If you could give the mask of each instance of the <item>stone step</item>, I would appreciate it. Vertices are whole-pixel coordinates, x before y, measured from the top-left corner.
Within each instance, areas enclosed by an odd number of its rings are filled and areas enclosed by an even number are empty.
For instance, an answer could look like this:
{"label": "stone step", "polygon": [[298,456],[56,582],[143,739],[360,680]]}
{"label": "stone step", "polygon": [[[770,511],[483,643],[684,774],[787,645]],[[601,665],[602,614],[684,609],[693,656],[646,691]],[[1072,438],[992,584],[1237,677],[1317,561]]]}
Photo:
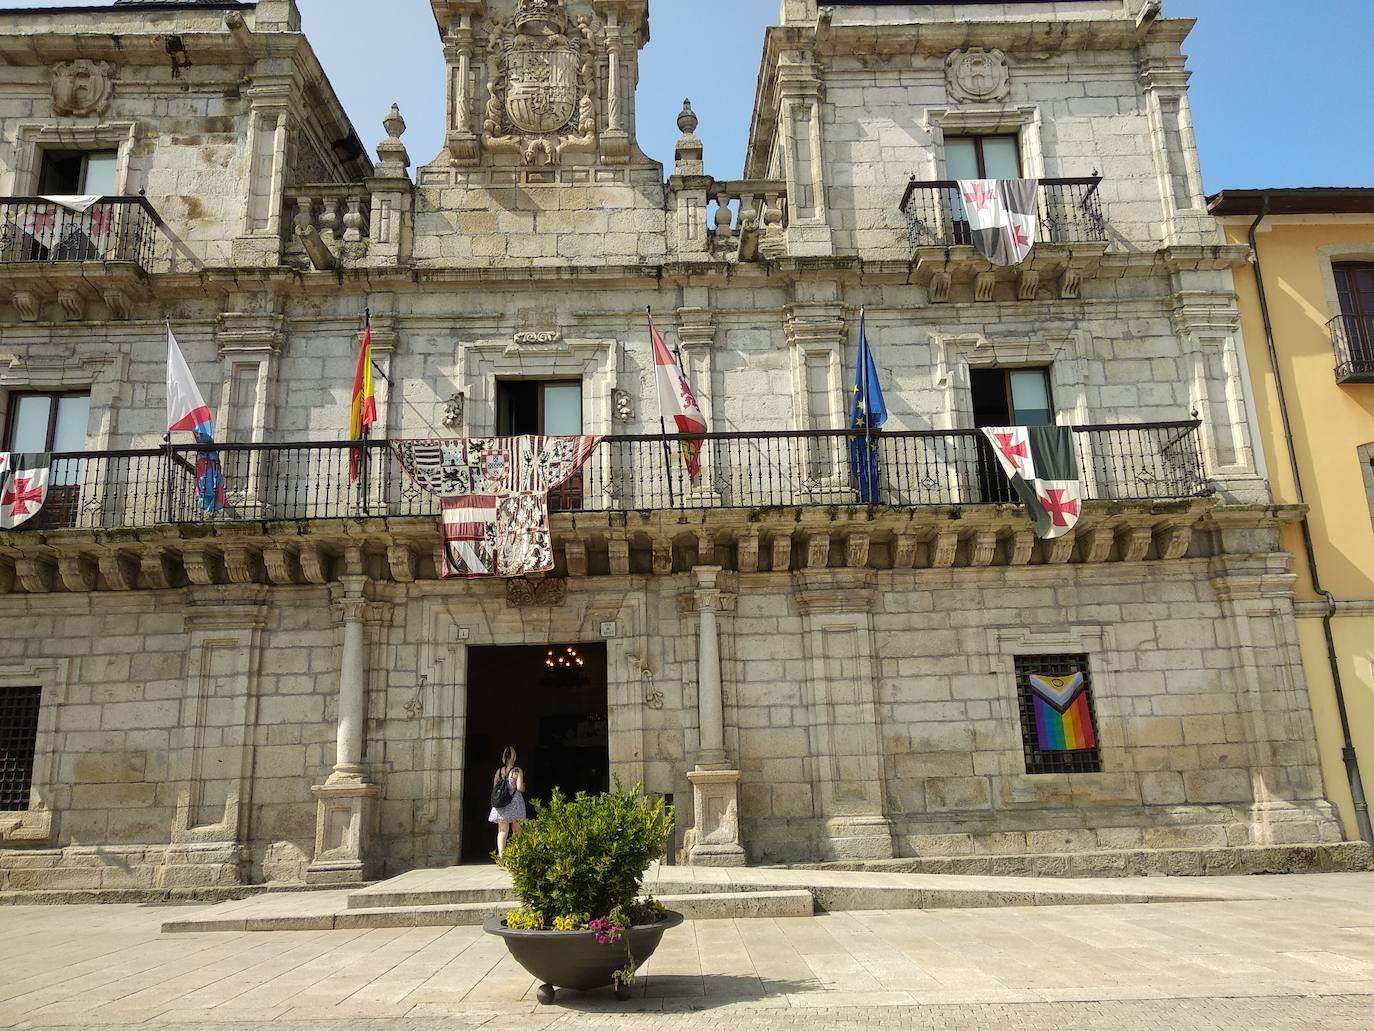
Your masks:
{"label": "stone step", "polygon": [[[845,884],[789,884],[764,878],[721,882],[648,882],[644,888],[658,899],[691,900],[690,906],[709,909],[711,897],[768,896],[802,890],[810,893],[818,910],[828,912],[880,909],[982,908],[1018,906],[1061,906],[1210,900],[1199,893],[1171,894],[1166,890],[1139,892],[1076,890],[1070,885],[1051,887],[1042,884],[1021,889],[1004,884],[959,886]],[[450,908],[496,903],[508,908],[509,887],[471,888],[399,889],[387,891],[380,885],[348,895],[347,908],[352,912],[417,908]]]}
{"label": "stone step", "polygon": [[[212,911],[203,915],[167,921],[162,926],[163,933],[303,931],[436,926],[476,926],[495,916],[502,916],[520,905],[517,901],[504,899],[460,904],[346,908],[333,912],[254,915],[248,912],[218,915]],[[812,894],[804,889],[760,892],[721,892],[676,896],[656,896],[668,908],[682,913],[689,919],[729,919],[810,917],[815,912]]]}
{"label": "stone step", "polygon": [[1374,869],[1374,851],[1364,842],[1343,842],[1189,848],[1122,849],[1061,853],[949,855],[881,860],[860,860],[791,865],[792,870],[810,870],[1007,877],[1066,878],[1113,878],[1151,876],[1193,877],[1330,872],[1356,872]]}

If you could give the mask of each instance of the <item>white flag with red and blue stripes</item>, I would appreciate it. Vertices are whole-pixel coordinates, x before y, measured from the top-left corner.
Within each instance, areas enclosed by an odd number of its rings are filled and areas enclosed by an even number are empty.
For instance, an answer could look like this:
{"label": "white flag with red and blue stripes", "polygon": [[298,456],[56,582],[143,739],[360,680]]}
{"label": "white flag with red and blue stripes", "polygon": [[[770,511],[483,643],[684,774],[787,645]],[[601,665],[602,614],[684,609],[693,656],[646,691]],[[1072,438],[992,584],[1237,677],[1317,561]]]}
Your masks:
{"label": "white flag with red and blue stripes", "polygon": [[[169,325],[168,330],[168,365],[167,372],[168,432],[191,432],[199,446],[214,444],[213,426],[211,414],[192,376],[188,365]],[[227,505],[225,481],[218,452],[201,450],[196,453],[196,492],[202,508],[211,513],[223,510]]]}

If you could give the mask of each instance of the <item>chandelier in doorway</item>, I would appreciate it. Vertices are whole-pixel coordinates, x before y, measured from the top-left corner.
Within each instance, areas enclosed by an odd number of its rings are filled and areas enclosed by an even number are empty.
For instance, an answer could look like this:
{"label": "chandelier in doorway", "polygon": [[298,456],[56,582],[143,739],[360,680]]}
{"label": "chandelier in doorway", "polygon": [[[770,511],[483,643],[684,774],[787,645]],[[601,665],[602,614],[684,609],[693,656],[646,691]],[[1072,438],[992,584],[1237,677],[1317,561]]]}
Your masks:
{"label": "chandelier in doorway", "polygon": [[585,670],[585,659],[572,644],[566,646],[549,648],[544,659],[545,672],[543,678],[543,683],[548,686],[561,687],[584,687],[588,682]]}

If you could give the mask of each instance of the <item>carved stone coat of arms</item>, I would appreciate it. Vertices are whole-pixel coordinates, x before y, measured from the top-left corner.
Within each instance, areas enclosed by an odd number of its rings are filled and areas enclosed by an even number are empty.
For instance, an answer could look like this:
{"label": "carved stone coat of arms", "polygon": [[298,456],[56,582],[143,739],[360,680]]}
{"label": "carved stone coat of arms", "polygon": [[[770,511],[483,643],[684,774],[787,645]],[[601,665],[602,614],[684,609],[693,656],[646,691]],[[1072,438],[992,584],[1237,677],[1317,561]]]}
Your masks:
{"label": "carved stone coat of arms", "polygon": [[514,15],[493,25],[488,48],[488,98],[483,125],[483,144],[490,152],[519,152],[527,163],[556,163],[565,150],[595,151],[597,130],[594,64],[596,35],[590,20],[584,16],[573,25],[560,0],[522,0]]}

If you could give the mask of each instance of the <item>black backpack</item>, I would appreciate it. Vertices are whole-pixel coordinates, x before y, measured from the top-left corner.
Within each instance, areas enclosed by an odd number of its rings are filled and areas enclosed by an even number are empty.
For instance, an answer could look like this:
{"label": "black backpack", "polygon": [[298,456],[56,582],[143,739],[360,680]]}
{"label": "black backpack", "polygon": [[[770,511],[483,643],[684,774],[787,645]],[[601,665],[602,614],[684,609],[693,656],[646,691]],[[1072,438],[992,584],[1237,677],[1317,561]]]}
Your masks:
{"label": "black backpack", "polygon": [[505,808],[514,800],[515,792],[510,776],[504,776],[494,785],[491,795],[491,804],[493,808],[500,809]]}

